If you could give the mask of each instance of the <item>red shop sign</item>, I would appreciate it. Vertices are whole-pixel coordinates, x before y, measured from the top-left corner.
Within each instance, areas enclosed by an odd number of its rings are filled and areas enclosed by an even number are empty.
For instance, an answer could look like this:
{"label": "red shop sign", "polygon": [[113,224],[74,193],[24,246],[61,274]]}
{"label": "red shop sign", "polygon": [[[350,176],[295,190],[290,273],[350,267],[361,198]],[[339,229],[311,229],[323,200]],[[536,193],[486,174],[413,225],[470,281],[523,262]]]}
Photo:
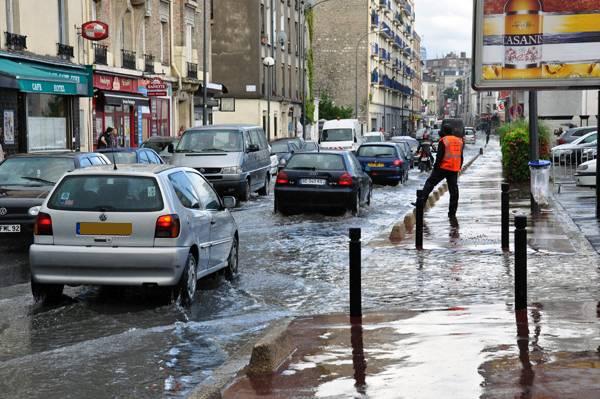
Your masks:
{"label": "red shop sign", "polygon": [[94,86],[95,88],[103,90],[117,91],[134,93],[138,93],[138,80],[134,78],[130,78],[115,76],[99,74],[94,74],[93,78]]}
{"label": "red shop sign", "polygon": [[148,97],[159,96],[167,96],[167,85],[164,81],[159,78],[153,78],[146,86],[147,91],[147,95]]}
{"label": "red shop sign", "polygon": [[99,21],[96,20],[83,23],[81,27],[81,33],[82,37],[88,40],[97,41],[102,40],[108,38],[109,34],[109,27],[106,23]]}

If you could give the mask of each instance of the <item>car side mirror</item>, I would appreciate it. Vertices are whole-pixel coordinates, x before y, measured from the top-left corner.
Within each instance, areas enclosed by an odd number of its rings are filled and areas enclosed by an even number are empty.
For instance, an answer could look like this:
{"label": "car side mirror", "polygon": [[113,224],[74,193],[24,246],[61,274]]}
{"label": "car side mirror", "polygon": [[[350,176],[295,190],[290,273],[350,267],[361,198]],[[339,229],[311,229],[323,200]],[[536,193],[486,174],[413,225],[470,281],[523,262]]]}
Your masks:
{"label": "car side mirror", "polygon": [[168,153],[172,153],[170,154],[174,153],[174,147],[172,143],[170,145],[169,143],[167,149]]}
{"label": "car side mirror", "polygon": [[247,152],[255,152],[259,151],[259,149],[258,145],[254,144],[249,144],[247,148]]}
{"label": "car side mirror", "polygon": [[223,204],[226,209],[233,209],[237,207],[237,201],[235,197],[231,196],[226,196],[224,197],[223,198]]}

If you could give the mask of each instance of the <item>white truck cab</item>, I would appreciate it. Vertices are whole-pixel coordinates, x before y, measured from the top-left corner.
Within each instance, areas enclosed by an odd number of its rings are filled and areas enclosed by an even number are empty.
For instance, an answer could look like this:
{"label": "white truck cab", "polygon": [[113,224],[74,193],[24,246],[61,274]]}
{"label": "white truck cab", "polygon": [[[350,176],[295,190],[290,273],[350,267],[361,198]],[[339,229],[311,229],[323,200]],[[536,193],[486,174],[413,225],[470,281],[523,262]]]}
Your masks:
{"label": "white truck cab", "polygon": [[323,126],[322,132],[319,139],[321,149],[328,150],[348,150],[352,151],[357,150],[363,141],[360,122],[356,119],[343,119],[337,120],[326,121]]}

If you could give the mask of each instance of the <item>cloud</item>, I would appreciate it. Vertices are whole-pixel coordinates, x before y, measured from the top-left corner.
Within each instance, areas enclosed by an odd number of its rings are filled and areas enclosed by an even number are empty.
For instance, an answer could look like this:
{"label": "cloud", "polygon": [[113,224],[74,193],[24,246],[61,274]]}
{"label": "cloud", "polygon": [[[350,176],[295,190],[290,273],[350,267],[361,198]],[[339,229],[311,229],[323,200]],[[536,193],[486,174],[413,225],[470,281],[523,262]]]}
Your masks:
{"label": "cloud", "polygon": [[421,36],[422,40],[421,46],[427,49],[428,58],[433,58],[440,57],[451,51],[459,53],[465,50],[469,56],[471,52],[471,45],[473,2],[466,0],[415,0],[416,27],[417,33]]}

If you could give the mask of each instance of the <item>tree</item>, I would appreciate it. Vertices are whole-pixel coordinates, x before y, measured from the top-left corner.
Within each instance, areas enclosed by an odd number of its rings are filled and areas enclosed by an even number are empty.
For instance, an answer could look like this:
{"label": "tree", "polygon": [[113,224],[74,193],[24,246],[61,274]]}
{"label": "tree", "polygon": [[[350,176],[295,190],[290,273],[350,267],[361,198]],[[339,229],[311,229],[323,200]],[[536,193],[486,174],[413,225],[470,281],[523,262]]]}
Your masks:
{"label": "tree", "polygon": [[326,92],[321,97],[319,105],[319,112],[320,118],[327,120],[342,119],[348,119],[352,118],[354,113],[352,107],[336,106]]}
{"label": "tree", "polygon": [[460,93],[459,89],[455,87],[448,87],[450,88],[446,88],[443,93],[445,101],[446,100],[451,99],[457,101]]}

